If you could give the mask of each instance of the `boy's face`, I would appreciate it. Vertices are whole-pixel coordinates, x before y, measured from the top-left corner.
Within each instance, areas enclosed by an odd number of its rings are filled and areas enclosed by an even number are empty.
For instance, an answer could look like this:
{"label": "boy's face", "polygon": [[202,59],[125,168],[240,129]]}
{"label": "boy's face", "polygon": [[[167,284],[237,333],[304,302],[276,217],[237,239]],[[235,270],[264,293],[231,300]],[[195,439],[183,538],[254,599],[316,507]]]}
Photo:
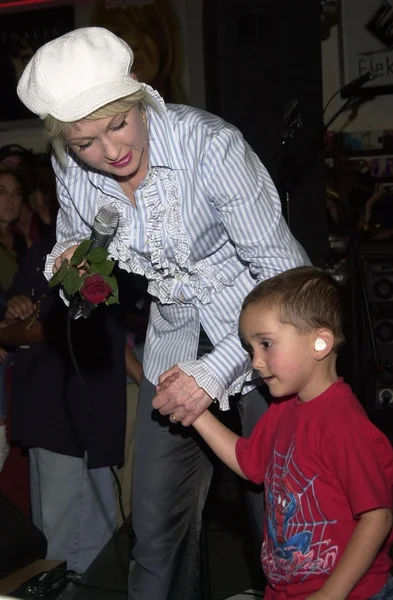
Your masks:
{"label": "boy's face", "polygon": [[301,334],[291,325],[281,323],[275,311],[265,309],[258,304],[251,304],[241,313],[239,326],[241,338],[250,354],[253,368],[258,371],[264,382],[268,385],[272,397],[282,397],[295,394],[307,397],[307,388],[311,387],[315,373],[316,363],[314,356],[315,332]]}

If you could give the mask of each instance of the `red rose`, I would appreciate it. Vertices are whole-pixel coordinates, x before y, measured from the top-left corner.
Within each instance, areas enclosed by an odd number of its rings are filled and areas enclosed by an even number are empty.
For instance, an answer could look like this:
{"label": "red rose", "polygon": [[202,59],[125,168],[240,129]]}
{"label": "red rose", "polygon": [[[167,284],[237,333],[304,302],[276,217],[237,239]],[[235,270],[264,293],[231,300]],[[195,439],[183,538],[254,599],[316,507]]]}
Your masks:
{"label": "red rose", "polygon": [[112,292],[111,288],[105,281],[102,275],[98,274],[93,274],[85,279],[84,283],[80,291],[81,295],[88,301],[94,304],[104,303]]}

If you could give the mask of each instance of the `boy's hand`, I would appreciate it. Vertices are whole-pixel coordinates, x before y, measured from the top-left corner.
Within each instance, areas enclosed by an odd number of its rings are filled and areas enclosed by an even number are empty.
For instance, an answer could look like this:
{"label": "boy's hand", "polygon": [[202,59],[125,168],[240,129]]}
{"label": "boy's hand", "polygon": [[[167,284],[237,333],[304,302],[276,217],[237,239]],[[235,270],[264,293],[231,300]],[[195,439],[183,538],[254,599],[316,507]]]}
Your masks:
{"label": "boy's hand", "polygon": [[306,600],[333,600],[331,597],[326,594],[321,590],[320,590],[316,592],[309,596],[308,596]]}
{"label": "boy's hand", "polygon": [[6,350],[5,349],[0,347],[0,363],[4,362],[6,359],[8,354]]}

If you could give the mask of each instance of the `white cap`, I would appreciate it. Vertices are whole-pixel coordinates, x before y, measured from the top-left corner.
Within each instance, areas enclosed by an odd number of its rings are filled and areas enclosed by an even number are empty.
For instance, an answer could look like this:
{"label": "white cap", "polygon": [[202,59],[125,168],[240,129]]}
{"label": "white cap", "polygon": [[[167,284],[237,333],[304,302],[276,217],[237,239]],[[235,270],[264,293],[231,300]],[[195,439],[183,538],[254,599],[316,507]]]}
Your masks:
{"label": "white cap", "polygon": [[27,65],[18,83],[17,92],[20,99],[28,109],[43,119],[50,115],[63,122],[72,122],[84,118],[99,108],[110,102],[134,93],[141,88],[141,84],[130,77],[130,71],[134,58],[131,48],[121,39],[106,29],[97,27],[89,27],[75,30],[47,43],[38,50]]}

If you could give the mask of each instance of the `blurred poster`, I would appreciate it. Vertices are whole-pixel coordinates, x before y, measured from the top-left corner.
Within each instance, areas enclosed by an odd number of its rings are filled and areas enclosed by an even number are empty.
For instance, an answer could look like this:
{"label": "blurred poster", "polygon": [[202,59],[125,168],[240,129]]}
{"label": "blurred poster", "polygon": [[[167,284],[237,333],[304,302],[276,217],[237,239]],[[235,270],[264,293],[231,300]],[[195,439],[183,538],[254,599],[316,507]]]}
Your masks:
{"label": "blurred poster", "polygon": [[60,36],[74,28],[74,11],[73,6],[59,6],[49,9],[24,11],[22,12],[2,14],[0,22],[0,79],[1,83],[0,106],[0,121],[8,121],[31,118],[35,115],[28,111],[20,101],[16,93],[17,83],[25,67],[38,48],[47,42]]}
{"label": "blurred poster", "polygon": [[152,86],[163,96],[166,102],[180,103],[185,101],[182,83],[183,52],[180,26],[177,15],[173,9],[170,0],[96,0],[90,18],[90,25],[103,27],[113,32],[129,44],[135,55],[133,69],[139,80]]}

